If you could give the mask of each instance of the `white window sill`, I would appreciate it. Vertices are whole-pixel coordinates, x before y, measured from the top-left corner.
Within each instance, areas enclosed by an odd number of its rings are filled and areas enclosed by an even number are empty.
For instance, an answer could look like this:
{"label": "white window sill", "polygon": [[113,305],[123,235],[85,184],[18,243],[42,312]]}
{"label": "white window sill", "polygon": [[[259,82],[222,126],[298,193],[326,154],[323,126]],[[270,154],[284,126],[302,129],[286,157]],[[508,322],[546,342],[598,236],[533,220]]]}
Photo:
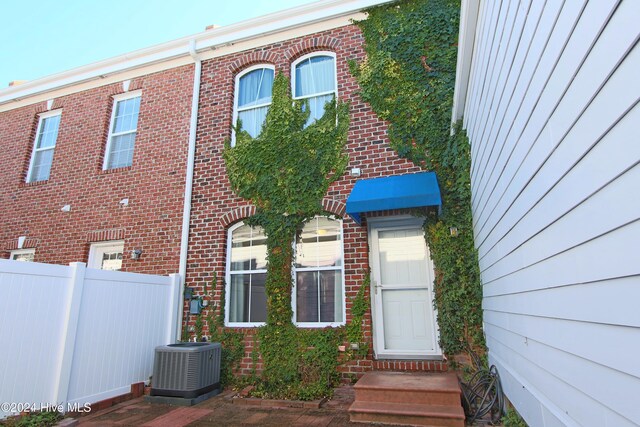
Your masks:
{"label": "white window sill", "polygon": [[261,327],[266,325],[266,322],[225,322],[225,327],[238,328],[250,328]]}
{"label": "white window sill", "polygon": [[294,326],[298,327],[299,328],[323,328],[330,327],[335,328],[343,326],[347,323],[343,322],[294,322]]}

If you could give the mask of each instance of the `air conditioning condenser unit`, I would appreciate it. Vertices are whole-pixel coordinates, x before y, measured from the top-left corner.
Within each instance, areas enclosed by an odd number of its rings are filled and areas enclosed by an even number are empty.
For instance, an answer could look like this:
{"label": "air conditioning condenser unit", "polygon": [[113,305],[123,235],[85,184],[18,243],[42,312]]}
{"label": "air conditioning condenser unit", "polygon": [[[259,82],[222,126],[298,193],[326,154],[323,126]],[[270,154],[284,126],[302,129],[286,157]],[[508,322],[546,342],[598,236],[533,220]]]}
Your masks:
{"label": "air conditioning condenser unit", "polygon": [[164,396],[191,399],[220,389],[221,343],[195,343],[186,342],[156,347],[150,396]]}

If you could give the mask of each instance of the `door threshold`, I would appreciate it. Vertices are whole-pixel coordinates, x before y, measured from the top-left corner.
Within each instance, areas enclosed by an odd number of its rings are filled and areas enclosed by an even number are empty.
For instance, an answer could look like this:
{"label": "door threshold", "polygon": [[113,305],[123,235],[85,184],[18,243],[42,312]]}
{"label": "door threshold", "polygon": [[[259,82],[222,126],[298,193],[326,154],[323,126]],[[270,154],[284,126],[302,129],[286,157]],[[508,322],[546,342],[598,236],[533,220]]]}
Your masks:
{"label": "door threshold", "polygon": [[374,355],[374,359],[380,361],[393,361],[397,360],[399,361],[416,360],[439,361],[446,361],[443,355]]}

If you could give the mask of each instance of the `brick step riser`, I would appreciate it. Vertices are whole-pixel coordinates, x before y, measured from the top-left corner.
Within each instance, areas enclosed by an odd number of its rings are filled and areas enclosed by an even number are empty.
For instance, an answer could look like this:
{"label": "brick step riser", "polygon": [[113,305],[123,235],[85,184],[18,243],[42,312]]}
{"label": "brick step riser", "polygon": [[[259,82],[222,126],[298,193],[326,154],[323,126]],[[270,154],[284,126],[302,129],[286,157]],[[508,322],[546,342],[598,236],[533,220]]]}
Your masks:
{"label": "brick step riser", "polygon": [[448,372],[448,365],[446,362],[438,361],[424,361],[420,360],[418,361],[374,361],[372,365],[372,370],[377,371],[387,371],[394,372],[392,371],[405,372]]}
{"label": "brick step riser", "polygon": [[368,413],[350,412],[350,420],[353,422],[380,423],[412,425],[442,427],[464,427],[465,425],[464,420],[453,418],[430,417],[392,414],[380,413]]}
{"label": "brick step riser", "polygon": [[366,363],[360,361],[354,364],[349,363],[339,366],[339,370],[341,375],[341,381],[346,384],[353,382],[354,378],[358,379],[368,372],[404,372],[427,373],[443,373],[448,372],[448,366],[446,362],[435,361],[397,361],[393,362],[383,361],[377,361]]}
{"label": "brick step riser", "polygon": [[380,402],[399,403],[411,403],[431,405],[458,406],[461,404],[460,394],[455,392],[423,391],[410,391],[383,389],[355,389],[356,401]]}

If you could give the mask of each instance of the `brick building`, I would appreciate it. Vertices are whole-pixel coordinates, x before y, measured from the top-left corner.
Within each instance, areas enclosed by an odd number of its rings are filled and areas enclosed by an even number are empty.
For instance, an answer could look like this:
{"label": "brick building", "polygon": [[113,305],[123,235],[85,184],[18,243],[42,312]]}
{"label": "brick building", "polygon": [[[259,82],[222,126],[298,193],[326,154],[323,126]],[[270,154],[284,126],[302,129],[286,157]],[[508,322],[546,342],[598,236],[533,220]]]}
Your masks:
{"label": "brick building", "polygon": [[[361,9],[382,2],[353,0],[317,3],[226,27],[219,28],[69,72],[54,79],[44,79],[0,91],[0,140],[4,167],[1,175],[2,257],[29,258],[39,262],[62,263],[85,260],[91,266],[157,274],[179,272],[199,296],[215,274],[226,281],[226,325],[246,333],[247,352],[242,369],[250,369],[252,334],[266,320],[266,244],[261,230],[243,225],[255,208],[231,191],[221,153],[226,139],[233,138],[232,124],[239,116],[250,133],[257,134],[270,101],[270,87],[275,73],[283,73],[291,79],[293,97],[309,99],[312,119],[321,115],[325,101],[334,97],[350,102],[351,123],[347,147],[349,158],[348,173],[331,187],[323,202],[327,214],[308,222],[296,246],[293,305],[295,323],[301,327],[337,327],[350,320],[351,301],[370,268],[372,273],[371,312],[366,318],[365,336],[373,348],[369,357],[343,369],[354,374],[369,369],[442,369],[432,298],[433,269],[419,219],[408,214],[411,209],[440,205],[435,177],[400,157],[389,147],[386,126],[358,96],[357,85],[348,68],[348,60],[364,60],[363,37],[351,19],[364,18]],[[435,190],[435,195],[420,194],[418,187]],[[220,302],[219,289],[207,298]]]}
{"label": "brick building", "polygon": [[[75,261],[86,261],[90,266],[157,274],[173,273],[178,268],[188,136],[192,65],[171,69],[73,93],[68,93],[14,108],[5,102],[0,115],[1,164],[0,213],[2,220],[0,235],[2,257],[30,256],[37,262],[64,264]],[[130,148],[118,143],[125,138],[135,139]],[[136,249],[143,251],[138,260],[133,260],[129,254]]]}

